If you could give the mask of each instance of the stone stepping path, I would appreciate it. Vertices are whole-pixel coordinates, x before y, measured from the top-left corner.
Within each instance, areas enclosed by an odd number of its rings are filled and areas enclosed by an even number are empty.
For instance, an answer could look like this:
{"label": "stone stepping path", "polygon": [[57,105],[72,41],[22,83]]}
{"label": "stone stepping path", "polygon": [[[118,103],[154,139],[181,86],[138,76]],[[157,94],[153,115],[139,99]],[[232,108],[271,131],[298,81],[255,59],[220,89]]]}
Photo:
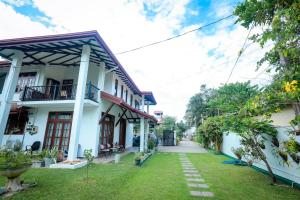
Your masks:
{"label": "stone stepping path", "polygon": [[214,193],[207,191],[198,191],[197,189],[201,190],[202,189],[208,189],[209,187],[208,185],[203,182],[205,182],[204,179],[202,179],[200,174],[198,170],[192,164],[184,153],[180,153],[179,156],[180,161],[183,169],[184,174],[188,183],[187,184],[190,189],[190,195],[196,197],[213,197],[214,195]]}

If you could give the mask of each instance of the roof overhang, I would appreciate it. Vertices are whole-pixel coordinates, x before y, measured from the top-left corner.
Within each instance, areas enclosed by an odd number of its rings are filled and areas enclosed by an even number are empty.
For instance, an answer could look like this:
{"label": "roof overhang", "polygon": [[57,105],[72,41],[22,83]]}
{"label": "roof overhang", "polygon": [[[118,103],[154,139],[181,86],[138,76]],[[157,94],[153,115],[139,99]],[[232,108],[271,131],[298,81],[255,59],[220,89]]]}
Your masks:
{"label": "roof overhang", "polygon": [[101,94],[101,98],[105,100],[113,103],[136,114],[139,118],[144,117],[146,119],[148,119],[156,123],[157,121],[157,119],[153,116],[149,114],[143,112],[139,110],[134,108],[125,102],[120,98],[114,96],[108,93],[102,91]]}
{"label": "roof overhang", "polygon": [[143,90],[142,95],[144,95],[145,100],[145,104],[152,105],[156,105],[157,103],[152,92],[150,91],[144,91]]}
{"label": "roof overhang", "polygon": [[[90,62],[97,64],[104,61],[107,69],[113,69],[135,94],[141,95],[141,91],[139,89],[108,47],[97,31],[89,31],[85,32],[81,32],[65,34],[31,37],[1,40],[0,41],[0,56],[11,61],[16,49],[25,53],[22,66],[42,65],[51,66],[67,66],[65,67],[80,66],[80,61],[81,53],[83,45],[89,45],[91,48]],[[1,63],[5,66],[7,64]]]}

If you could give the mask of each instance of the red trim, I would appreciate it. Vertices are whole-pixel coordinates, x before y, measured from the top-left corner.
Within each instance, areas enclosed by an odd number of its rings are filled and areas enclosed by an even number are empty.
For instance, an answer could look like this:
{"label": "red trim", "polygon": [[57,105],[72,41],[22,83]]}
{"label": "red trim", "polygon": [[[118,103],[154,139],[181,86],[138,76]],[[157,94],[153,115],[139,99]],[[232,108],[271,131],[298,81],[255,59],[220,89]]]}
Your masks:
{"label": "red trim", "polygon": [[138,114],[139,115],[151,120],[155,122],[157,122],[157,119],[153,116],[136,109],[131,106],[125,102],[120,98],[114,96],[108,93],[101,91],[101,98],[105,100],[109,101],[117,105],[132,111],[133,112]]}

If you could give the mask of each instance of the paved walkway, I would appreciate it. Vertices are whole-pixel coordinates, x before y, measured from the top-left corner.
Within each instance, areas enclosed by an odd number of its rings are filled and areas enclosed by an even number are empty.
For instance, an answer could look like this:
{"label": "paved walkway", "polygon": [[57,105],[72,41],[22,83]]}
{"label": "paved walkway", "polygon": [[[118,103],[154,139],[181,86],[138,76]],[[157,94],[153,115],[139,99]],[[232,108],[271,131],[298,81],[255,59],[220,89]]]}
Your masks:
{"label": "paved walkway", "polygon": [[184,153],[206,153],[207,151],[198,144],[198,143],[184,139],[180,142],[178,146],[160,146],[158,147],[158,151],[163,152],[167,152]]}
{"label": "paved walkway", "polygon": [[191,196],[200,197],[213,197],[214,195],[215,194],[209,191],[209,186],[207,185],[199,172],[193,165],[184,153],[180,153],[182,154],[179,154],[180,158],[180,160],[183,170],[183,172],[186,178],[187,184],[190,190],[190,194]]}

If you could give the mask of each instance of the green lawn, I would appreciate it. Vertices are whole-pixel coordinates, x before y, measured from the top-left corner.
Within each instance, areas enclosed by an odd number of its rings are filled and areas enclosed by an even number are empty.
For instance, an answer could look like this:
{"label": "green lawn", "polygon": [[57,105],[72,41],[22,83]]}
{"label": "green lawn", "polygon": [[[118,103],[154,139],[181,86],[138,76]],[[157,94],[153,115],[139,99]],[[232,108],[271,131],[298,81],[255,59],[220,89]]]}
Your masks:
{"label": "green lawn", "polygon": [[[42,169],[32,169],[23,175],[23,179],[27,181],[34,181],[38,182],[38,186],[13,196],[11,199],[49,199],[53,200],[58,199],[62,200],[69,199],[87,199],[91,200],[96,199],[145,200],[174,200],[187,200],[200,199],[190,197],[189,192],[181,167],[178,154],[161,154],[155,155],[146,162],[142,168],[133,166],[133,155],[128,155],[123,158],[121,164],[93,165],[90,171],[91,179],[89,183],[84,182],[85,172],[85,168],[74,170]],[[211,154],[188,154],[190,159],[203,176],[206,183],[210,186],[209,190],[215,193],[215,199],[299,199],[300,191],[292,189],[273,186],[269,185],[268,177],[247,167],[237,167],[230,165],[221,164],[221,161],[229,159],[223,156],[218,156]],[[5,179],[1,177],[0,184],[4,185]]]}

